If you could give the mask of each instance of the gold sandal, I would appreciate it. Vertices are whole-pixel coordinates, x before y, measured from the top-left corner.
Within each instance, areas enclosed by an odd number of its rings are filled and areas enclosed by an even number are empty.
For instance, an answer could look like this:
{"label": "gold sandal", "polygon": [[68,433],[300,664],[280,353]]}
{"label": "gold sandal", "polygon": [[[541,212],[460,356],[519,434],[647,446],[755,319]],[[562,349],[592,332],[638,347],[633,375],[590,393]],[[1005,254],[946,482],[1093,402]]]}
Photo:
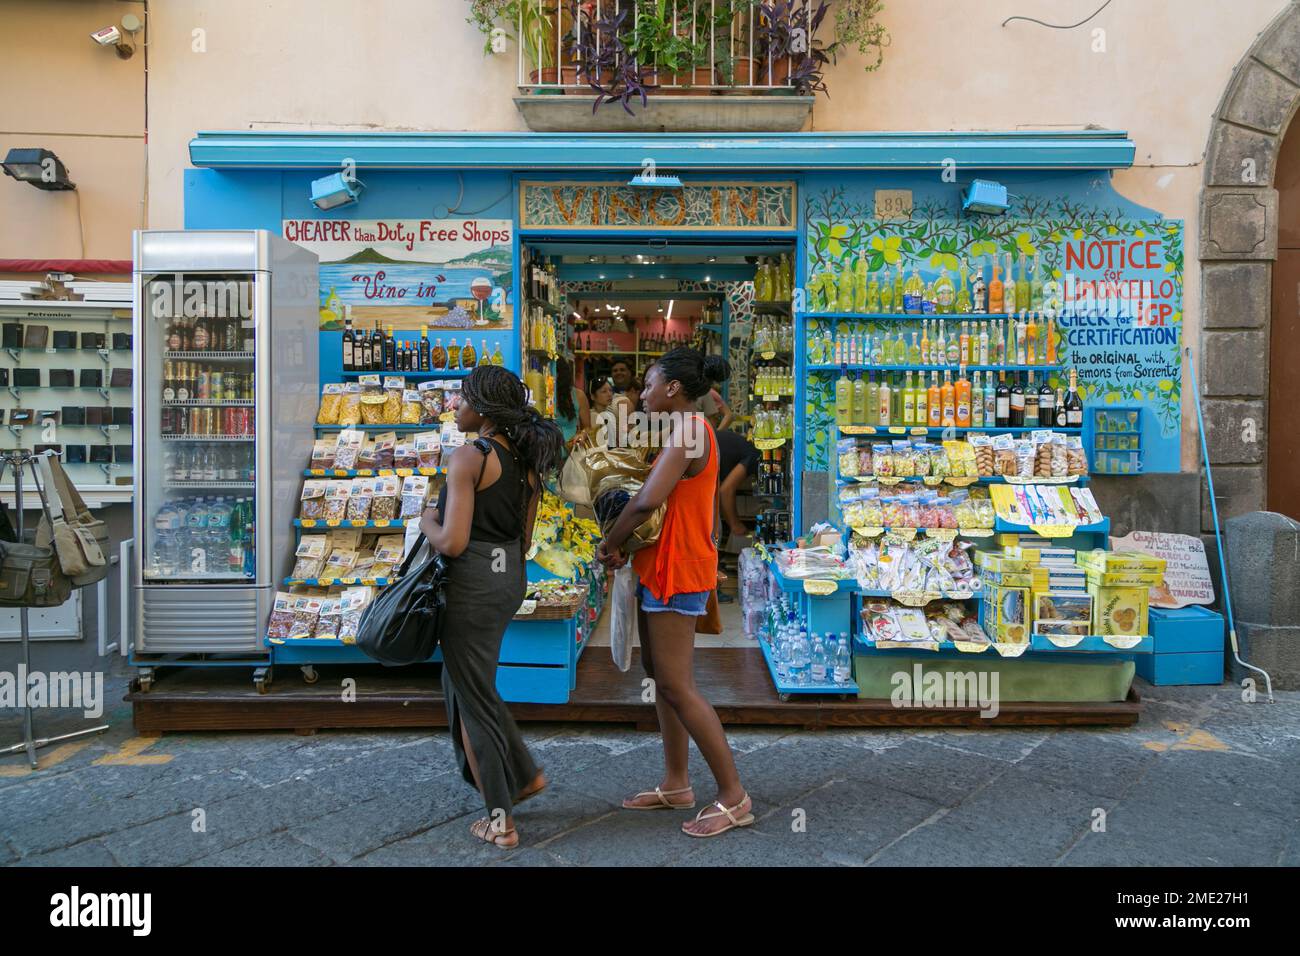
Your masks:
{"label": "gold sandal", "polygon": [[654,796],[658,799],[658,804],[642,805],[629,805],[628,800],[624,800],[622,805],[624,809],[635,810],[647,810],[670,809],[689,810],[695,808],[695,801],[693,796],[689,804],[683,803],[675,803],[668,800],[668,796],[693,792],[693,787],[664,791],[657,785],[653,791],[641,791],[629,799],[634,801],[641,797]]}
{"label": "gold sandal", "polygon": [[503,843],[500,838],[517,833],[516,829],[512,828],[498,832],[494,831],[491,818],[482,818],[472,823],[470,829],[471,834],[482,841],[501,848],[510,849],[518,847],[518,838],[512,843]]}
{"label": "gold sandal", "polygon": [[514,801],[514,805],[517,806],[538,795],[548,788],[550,782],[544,778],[541,786],[521,792]]}
{"label": "gold sandal", "polygon": [[[736,828],[749,826],[755,822],[755,818],[751,811],[738,818],[733,812],[739,810],[749,798],[747,793],[743,800],[732,808],[725,807],[720,801],[716,801],[708,807],[702,809],[693,822],[700,822],[726,816],[729,821],[728,825],[721,828],[704,833],[699,833],[686,829],[687,824],[683,824],[683,832],[692,837],[703,838],[715,837]],[[713,813],[707,812],[716,806],[720,813]]]}

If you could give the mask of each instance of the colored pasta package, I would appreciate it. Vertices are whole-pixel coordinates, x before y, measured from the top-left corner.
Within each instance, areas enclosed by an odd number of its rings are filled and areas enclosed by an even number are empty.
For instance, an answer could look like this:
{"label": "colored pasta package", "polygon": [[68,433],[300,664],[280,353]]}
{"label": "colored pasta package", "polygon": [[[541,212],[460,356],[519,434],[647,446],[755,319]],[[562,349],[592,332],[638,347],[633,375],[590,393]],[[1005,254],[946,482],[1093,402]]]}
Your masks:
{"label": "colored pasta package", "polygon": [[335,468],[349,470],[357,468],[357,463],[361,449],[365,442],[365,436],[360,430],[348,429],[339,433],[335,454]]}
{"label": "colored pasta package", "polygon": [[300,517],[304,519],[321,519],[325,517],[325,495],[327,482],[320,479],[308,479],[304,481],[300,501]]}
{"label": "colored pasta package", "polygon": [[346,508],[346,519],[351,520],[369,520],[370,512],[376,479],[372,478],[357,478],[352,480],[349,491]]}
{"label": "colored pasta package", "polygon": [[321,600],[319,613],[313,636],[318,639],[336,639],[340,630],[342,614],[341,603],[338,598],[326,598]]}
{"label": "colored pasta package", "polygon": [[356,462],[356,468],[364,470],[373,470],[376,466],[376,446],[374,441],[368,439],[363,441]]}
{"label": "colored pasta package", "polygon": [[356,566],[359,554],[355,551],[340,549],[335,549],[330,554],[324,566],[323,577],[330,580],[347,577],[351,575]]}
{"label": "colored pasta package", "polygon": [[310,469],[323,470],[331,470],[334,466],[337,442],[334,438],[321,438],[314,441],[310,465]]}
{"label": "colored pasta package", "polygon": [[376,435],[374,439],[373,458],[375,469],[390,469],[394,467],[394,450],[397,440],[396,432],[387,432]]}
{"label": "colored pasta package", "polygon": [[322,534],[308,534],[302,536],[295,551],[296,559],[291,577],[298,580],[318,578],[323,567],[328,547],[327,536]]}
{"label": "colored pasta package", "polygon": [[429,480],[426,476],[418,475],[413,475],[403,478],[400,518],[404,519],[421,517],[429,492]]}
{"label": "colored pasta package", "polygon": [[387,400],[387,396],[378,375],[369,375],[360,377],[359,382],[361,387],[360,404],[361,422],[366,425],[379,425],[384,424],[385,407]]}
{"label": "colored pasta package", "polygon": [[438,422],[441,414],[444,410],[444,391],[440,382],[430,381],[419,384],[418,388],[422,409],[420,424],[432,424]]}
{"label": "colored pasta package", "polygon": [[328,383],[323,386],[320,406],[318,411],[317,424],[337,424],[344,393],[344,383]]}
{"label": "colored pasta package", "polygon": [[402,480],[394,476],[384,476],[374,480],[373,495],[370,511],[371,520],[390,520],[398,517],[398,502],[402,484]]}
{"label": "colored pasta package", "polygon": [[402,394],[402,400],[400,420],[402,424],[418,424],[422,423],[423,407],[419,391],[415,389],[405,389]]}
{"label": "colored pasta package", "polygon": [[329,520],[343,520],[346,516],[348,502],[350,494],[351,482],[346,480],[325,481],[325,496],[324,519]]}
{"label": "colored pasta package", "polygon": [[294,595],[284,592],[277,592],[274,599],[272,611],[268,621],[267,632],[268,638],[285,639],[291,635],[294,618],[293,605],[296,599]]}
{"label": "colored pasta package", "polygon": [[393,467],[398,469],[419,467],[419,461],[414,442],[399,442],[394,446],[393,459]]}
{"label": "colored pasta package", "polygon": [[337,417],[336,424],[347,426],[359,424],[361,420],[361,397],[362,391],[359,383],[347,383],[344,387],[343,395]]}
{"label": "colored pasta package", "polygon": [[384,379],[384,403],[381,424],[397,424],[401,423],[403,398],[405,390],[403,377],[398,377],[389,376]]}
{"label": "colored pasta package", "polygon": [[420,432],[415,437],[415,450],[419,467],[438,467],[441,460],[442,443],[440,431]]}
{"label": "colored pasta package", "polygon": [[299,596],[293,601],[290,631],[287,637],[291,639],[307,639],[312,637],[319,615],[320,608],[323,598],[314,596]]}
{"label": "colored pasta package", "polygon": [[340,596],[340,625],[338,636],[341,641],[346,644],[354,644],[361,617],[373,594],[373,589],[366,587],[346,588]]}

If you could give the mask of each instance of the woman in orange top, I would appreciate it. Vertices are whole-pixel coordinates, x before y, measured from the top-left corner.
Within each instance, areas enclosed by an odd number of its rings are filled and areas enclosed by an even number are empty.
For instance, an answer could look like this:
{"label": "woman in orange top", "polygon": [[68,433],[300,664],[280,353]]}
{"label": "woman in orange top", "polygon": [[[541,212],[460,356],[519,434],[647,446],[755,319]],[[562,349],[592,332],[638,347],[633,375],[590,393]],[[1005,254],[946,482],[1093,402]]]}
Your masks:
{"label": "woman in orange top", "polygon": [[665,501],[666,508],[658,541],[634,554],[633,565],[640,580],[638,623],[642,661],[647,675],[654,681],[656,711],[664,744],[665,772],[661,785],[623,801],[626,809],[693,809],[696,801],[688,777],[688,743],[694,739],[717,782],[717,800],[681,827],[689,836],[709,837],[753,823],[752,802],[739,781],[733,757],[718,716],[694,683],[693,655],[696,618],[706,613],[708,595],[716,588],[717,552],[713,537],[718,479],[718,452],[713,428],[695,409],[697,400],[731,373],[725,360],[687,348],[676,348],[664,355],[647,373],[641,396],[647,412],[658,417],[650,425],[660,427],[661,450],[644,485],[626,506],[599,546],[598,555],[607,566],[618,569],[628,560],[621,549],[628,537]]}

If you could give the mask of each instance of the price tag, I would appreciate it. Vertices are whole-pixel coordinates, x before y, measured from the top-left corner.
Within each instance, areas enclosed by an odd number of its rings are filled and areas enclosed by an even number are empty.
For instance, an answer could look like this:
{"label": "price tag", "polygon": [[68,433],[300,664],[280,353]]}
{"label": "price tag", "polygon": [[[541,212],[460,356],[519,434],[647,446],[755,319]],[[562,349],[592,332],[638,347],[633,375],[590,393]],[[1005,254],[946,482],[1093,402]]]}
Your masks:
{"label": "price tag", "polygon": [[1067,525],[1057,524],[1055,525],[1030,525],[1031,530],[1035,533],[1043,537],[1071,537],[1075,532],[1076,525]]}
{"label": "price tag", "polygon": [[760,357],[765,360],[771,360],[775,358],[776,352],[772,350],[766,350],[760,353]]}
{"label": "price tag", "polygon": [[317,523],[317,519],[301,519],[301,527],[315,527]]}
{"label": "price tag", "polygon": [[767,402],[776,402],[780,400],[780,396],[773,394],[766,394],[762,396],[762,401]]}
{"label": "price tag", "polygon": [[785,443],[785,438],[775,438],[773,439],[758,439],[754,441],[755,447],[759,450],[769,450],[780,447]]}
{"label": "price tag", "polygon": [[1140,644],[1143,638],[1139,635],[1103,635],[1102,640],[1107,644],[1121,650],[1128,650]]}
{"label": "price tag", "polygon": [[927,537],[940,541],[951,542],[957,537],[957,529],[949,528],[932,528],[926,530]]}
{"label": "price tag", "polygon": [[888,540],[899,542],[907,542],[914,541],[917,537],[918,533],[918,529],[912,528],[892,528],[889,532]]}
{"label": "price tag", "polygon": [[357,528],[361,527],[365,527],[367,523],[365,519],[349,519],[348,524],[352,527]]}
{"label": "price tag", "polygon": [[375,473],[373,469],[360,469],[355,473],[359,476],[366,477],[374,476]]}
{"label": "price tag", "polygon": [[863,537],[867,537],[872,538],[877,537],[884,533],[884,528],[875,526],[853,526],[852,529],[855,533]]}
{"label": "price tag", "polygon": [[902,478],[890,476],[875,476],[875,480],[882,485],[892,486],[897,485],[905,480]]}
{"label": "price tag", "polygon": [[908,434],[907,428],[900,426],[890,426],[887,431],[891,434],[904,435]]}
{"label": "price tag", "polygon": [[1048,634],[1036,636],[1046,637],[1049,642],[1055,647],[1063,649],[1071,648],[1077,645],[1083,641],[1085,635],[1071,635]]}
{"label": "price tag", "polygon": [[927,486],[933,487],[938,485],[943,482],[944,478],[933,476],[923,476],[923,483]]}
{"label": "price tag", "polygon": [[961,537],[972,538],[981,538],[990,537],[994,534],[993,529],[981,528],[961,528],[957,530]]}
{"label": "price tag", "polygon": [[908,590],[891,592],[891,598],[899,603],[909,607],[921,607],[936,599],[940,598],[940,594],[933,592],[928,592]]}
{"label": "price tag", "polygon": [[517,611],[515,616],[527,616],[533,614],[536,608],[537,602],[536,600],[524,600]]}
{"label": "price tag", "polygon": [[394,475],[401,477],[411,476],[413,473],[413,469],[409,468],[399,468],[394,471]]}
{"label": "price tag", "polygon": [[976,483],[980,479],[972,476],[949,476],[945,479],[952,487],[966,487]]}
{"label": "price tag", "polygon": [[344,469],[334,469],[332,473],[334,477],[347,477],[349,474],[348,470]]}
{"label": "price tag", "polygon": [[826,596],[836,593],[838,589],[838,582],[831,580],[805,579],[803,582],[803,589],[806,594],[817,596]]}
{"label": "price tag", "polygon": [[389,527],[391,523],[391,519],[378,519],[373,521],[373,525],[376,527]]}
{"label": "price tag", "polygon": [[986,651],[992,646],[988,643],[980,641],[954,641],[953,645],[956,650],[963,653],[981,653]]}
{"label": "price tag", "polygon": [[995,642],[992,646],[1002,658],[1017,658],[1025,653],[1030,647],[1029,643],[1017,643]]}
{"label": "price tag", "polygon": [[839,427],[839,433],[847,435],[874,435],[878,432],[874,426],[864,425],[845,425]]}
{"label": "price tag", "polygon": [[417,470],[420,475],[427,476],[432,476],[440,473],[441,469],[437,467],[419,467]]}
{"label": "price tag", "polygon": [[315,476],[325,476],[327,472],[323,469],[310,469],[309,471],[310,475]]}

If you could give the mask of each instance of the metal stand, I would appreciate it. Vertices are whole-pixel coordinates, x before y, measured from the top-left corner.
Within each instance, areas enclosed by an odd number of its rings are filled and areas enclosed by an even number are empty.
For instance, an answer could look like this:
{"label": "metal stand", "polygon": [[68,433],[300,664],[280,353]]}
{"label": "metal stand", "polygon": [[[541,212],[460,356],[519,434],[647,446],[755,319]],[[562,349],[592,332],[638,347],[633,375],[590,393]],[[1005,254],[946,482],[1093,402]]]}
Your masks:
{"label": "metal stand", "polygon": [[[44,504],[45,492],[41,487],[36,471],[35,456],[20,449],[0,456],[0,483],[2,483],[5,470],[12,468],[14,476],[15,502],[15,535],[21,543],[24,531],[23,482],[23,467],[30,468],[34,485]],[[110,727],[106,724],[49,738],[34,738],[33,717],[31,706],[24,686],[23,742],[0,749],[0,755],[26,750],[31,769],[35,770],[38,764],[35,750],[57,742],[105,731]],[[31,675],[30,641],[28,607],[20,607],[20,629],[24,675]]]}

